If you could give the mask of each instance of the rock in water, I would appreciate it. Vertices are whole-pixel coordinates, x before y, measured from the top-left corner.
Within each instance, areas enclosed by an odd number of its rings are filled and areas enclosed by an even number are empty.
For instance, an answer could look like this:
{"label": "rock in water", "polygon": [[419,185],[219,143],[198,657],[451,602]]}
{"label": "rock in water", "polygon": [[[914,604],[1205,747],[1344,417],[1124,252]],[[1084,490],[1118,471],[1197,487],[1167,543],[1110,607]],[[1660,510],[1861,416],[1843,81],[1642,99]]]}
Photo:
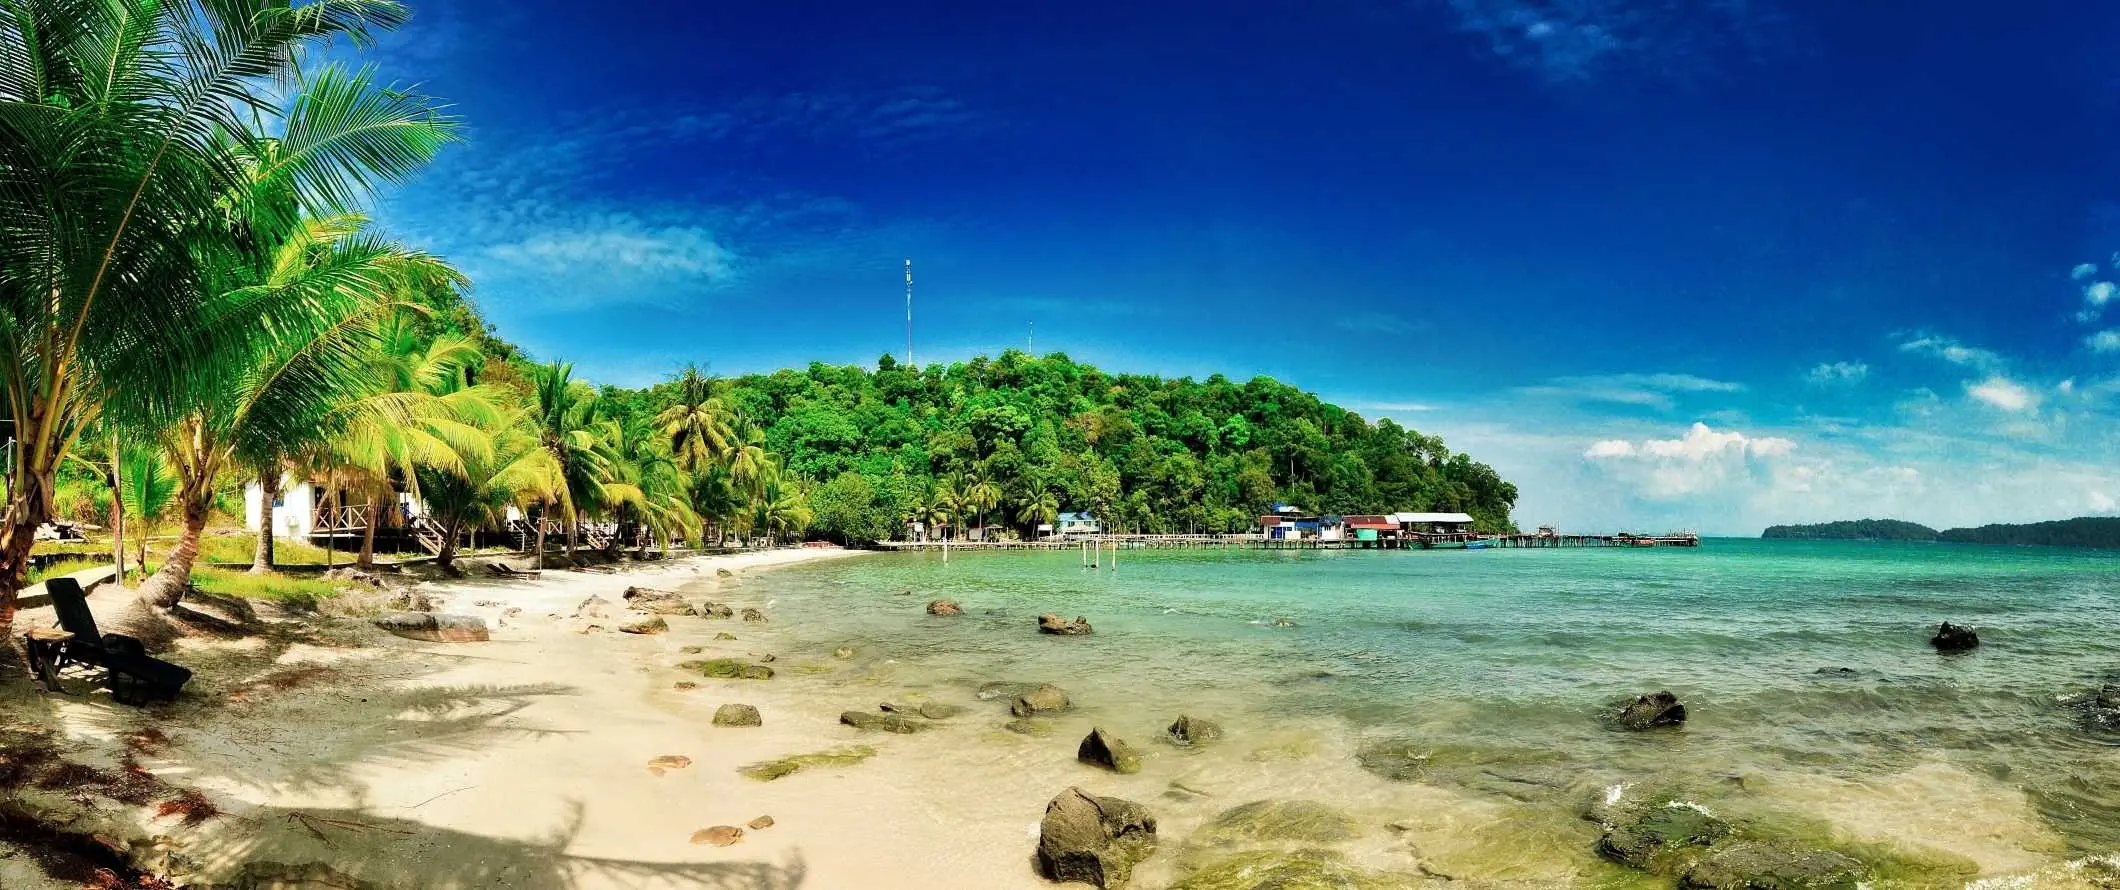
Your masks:
{"label": "rock in water", "polygon": [[645,635],[661,634],[668,631],[667,621],[659,615],[641,615],[621,624],[619,628],[622,633]]}
{"label": "rock in water", "polygon": [[761,664],[749,664],[733,659],[707,659],[682,662],[678,665],[679,669],[697,671],[704,677],[724,679],[772,679],[773,673],[771,668]]}
{"label": "rock in water", "polygon": [[929,603],[926,608],[927,614],[948,616],[961,615],[963,609],[952,599],[937,599]]}
{"label": "rock in water", "polygon": [[1017,717],[1030,717],[1038,714],[1065,711],[1071,707],[1071,703],[1066,693],[1058,687],[1048,684],[1044,684],[1015,698],[1011,705],[1011,713]]}
{"label": "rock in water", "polygon": [[697,845],[729,846],[741,841],[744,833],[742,828],[731,826],[714,826],[695,832],[690,839],[691,843]]}
{"label": "rock in water", "polygon": [[856,654],[856,648],[849,646],[836,647],[833,653],[834,657],[840,659],[852,659]]}
{"label": "rock in water", "polygon": [[1686,709],[1673,694],[1666,690],[1638,696],[1619,709],[1613,719],[1620,728],[1631,730],[1643,730],[1661,726],[1669,726],[1683,723],[1687,718]]}
{"label": "rock in water", "polygon": [[1194,745],[1221,738],[1224,733],[1218,724],[1206,720],[1182,715],[1167,728],[1167,736],[1173,743],[1181,745]]}
{"label": "rock in water", "polygon": [[1622,864],[1645,870],[1666,870],[1673,860],[1689,856],[1718,842],[1730,833],[1729,825],[1704,807],[1669,792],[1632,792],[1625,786],[1616,787],[1593,815],[1605,830],[1596,847],[1597,853]]}
{"label": "rock in water", "polygon": [[696,608],[696,613],[705,617],[724,619],[732,618],[735,614],[733,608],[725,604],[709,602],[703,602]]}
{"label": "rock in water", "polygon": [[1134,865],[1154,850],[1157,821],[1143,806],[1123,799],[1093,796],[1072,787],[1050,801],[1041,824],[1036,863],[1041,875],[1052,881],[1086,883],[1101,888],[1123,887],[1131,876]]}
{"label": "rock in water", "polygon": [[622,597],[630,607],[636,610],[652,614],[689,616],[698,614],[697,610],[680,595],[675,592],[642,587],[628,587]]}
{"label": "rock in water", "polygon": [[1100,728],[1096,728],[1078,745],[1078,760],[1107,768],[1122,774],[1132,774],[1140,771],[1140,757],[1126,742],[1109,734]]}
{"label": "rock in water", "polygon": [[865,730],[879,730],[902,734],[911,734],[927,728],[929,725],[898,714],[854,711],[846,711],[839,717],[842,724]]}
{"label": "rock in water", "polygon": [[474,616],[455,615],[424,612],[387,612],[371,620],[374,625],[397,636],[432,642],[481,642],[489,640],[489,631],[484,620]]}
{"label": "rock in water", "polygon": [[1078,616],[1070,623],[1057,614],[1047,613],[1039,617],[1038,629],[1042,633],[1056,635],[1087,635],[1092,633],[1092,628],[1085,618]]}
{"label": "rock in water", "polygon": [[1304,800],[1260,800],[1223,811],[1200,830],[1199,837],[1210,842],[1243,845],[1258,842],[1336,843],[1354,839],[1359,833],[1359,823],[1351,816],[1326,804]]}
{"label": "rock in water", "polygon": [[932,702],[925,702],[918,707],[917,712],[920,716],[932,720],[942,720],[951,718],[962,714],[965,709],[961,706]]}
{"label": "rock in water", "polygon": [[1953,624],[1947,621],[1942,624],[1929,643],[1940,652],[1948,653],[1969,651],[1981,645],[1978,636],[1970,627]]}
{"label": "rock in water", "polygon": [[767,619],[763,612],[755,608],[744,608],[741,613],[742,620],[745,622],[756,623],[764,623]]}
{"label": "rock in water", "polygon": [[1867,876],[1867,871],[1860,862],[1839,853],[1821,850],[1793,850],[1756,842],[1732,843],[1692,866],[1684,874],[1680,886],[1692,890],[1853,890]]}
{"label": "rock in water", "polygon": [[730,703],[719,706],[712,719],[712,725],[723,727],[755,727],[762,726],[762,719],[756,707],[747,704]]}

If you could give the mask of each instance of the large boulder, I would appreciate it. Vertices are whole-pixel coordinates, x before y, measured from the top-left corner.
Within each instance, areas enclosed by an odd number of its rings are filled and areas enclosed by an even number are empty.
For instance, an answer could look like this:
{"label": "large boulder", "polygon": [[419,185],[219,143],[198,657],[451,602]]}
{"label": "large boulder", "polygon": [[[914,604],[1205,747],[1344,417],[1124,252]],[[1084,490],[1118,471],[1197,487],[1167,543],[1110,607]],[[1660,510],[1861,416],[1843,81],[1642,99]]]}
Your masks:
{"label": "large boulder", "polygon": [[619,626],[619,630],[623,633],[645,635],[661,634],[668,631],[668,625],[665,619],[660,615],[633,614]]}
{"label": "large boulder", "polygon": [[1166,737],[1175,744],[1186,746],[1196,745],[1221,738],[1224,732],[1217,723],[1187,715],[1181,715],[1166,729]]}
{"label": "large boulder", "polygon": [[1143,806],[1123,799],[1093,796],[1077,788],[1070,788],[1050,801],[1041,824],[1036,863],[1039,874],[1052,881],[1086,883],[1101,888],[1123,887],[1130,879],[1134,865],[1153,851],[1156,837],[1156,820]]}
{"label": "large boulder", "polygon": [[1940,653],[1964,652],[1978,647],[1980,643],[1977,633],[1969,627],[1961,625],[1955,625],[1947,621],[1942,623],[1929,643]]}
{"label": "large boulder", "polygon": [[1064,711],[1071,708],[1071,702],[1065,692],[1058,687],[1050,684],[1045,684],[1017,696],[1011,703],[1011,713],[1018,718],[1030,717],[1040,714]]}
{"label": "large boulder", "polygon": [[1792,849],[1759,842],[1731,843],[1691,866],[1683,875],[1680,886],[1689,890],[1854,890],[1867,875],[1867,869],[1855,859],[1833,851]]}
{"label": "large boulder", "polygon": [[894,713],[875,713],[859,711],[845,711],[840,716],[840,723],[863,730],[878,730],[901,734],[911,734],[929,728],[931,724]]}
{"label": "large boulder", "polygon": [[627,588],[622,597],[632,609],[652,614],[688,616],[698,615],[697,610],[680,595],[675,592],[635,586]]}
{"label": "large boulder", "polygon": [[1041,633],[1056,635],[1087,635],[1092,633],[1092,628],[1085,618],[1077,616],[1071,623],[1055,613],[1047,613],[1038,618],[1038,629]]}
{"label": "large boulder", "polygon": [[952,599],[937,599],[929,603],[926,608],[926,613],[932,615],[953,616],[962,614],[962,608]]}
{"label": "large boulder", "polygon": [[490,640],[486,622],[480,617],[426,612],[387,612],[371,620],[374,625],[397,636],[432,642],[481,642]]}
{"label": "large boulder", "polygon": [[1611,718],[1612,722],[1622,729],[1641,730],[1681,724],[1688,718],[1686,709],[1676,696],[1666,690],[1638,696],[1620,706]]}
{"label": "large boulder", "polygon": [[756,707],[748,704],[734,703],[720,705],[712,719],[712,725],[720,727],[762,727],[762,719]]}
{"label": "large boulder", "polygon": [[1109,769],[1122,774],[1138,773],[1140,769],[1140,756],[1131,746],[1100,728],[1095,728],[1083,740],[1078,747],[1078,760]]}

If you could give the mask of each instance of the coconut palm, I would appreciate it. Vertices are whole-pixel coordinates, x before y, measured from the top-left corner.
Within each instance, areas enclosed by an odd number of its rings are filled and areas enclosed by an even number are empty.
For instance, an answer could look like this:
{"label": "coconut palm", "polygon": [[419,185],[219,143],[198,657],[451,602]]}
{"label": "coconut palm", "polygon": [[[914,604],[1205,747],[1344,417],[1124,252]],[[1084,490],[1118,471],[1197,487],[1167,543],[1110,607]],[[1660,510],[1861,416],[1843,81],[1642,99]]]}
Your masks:
{"label": "coconut palm", "polygon": [[964,507],[977,513],[983,537],[986,523],[985,519],[987,512],[999,506],[1004,494],[1001,489],[982,468],[964,479],[962,494]]}
{"label": "coconut palm", "polygon": [[[565,484],[554,496],[566,524],[566,551],[571,558],[582,512],[606,509],[622,494],[606,487],[613,483],[613,456],[598,427],[600,410],[595,390],[584,382],[572,380],[572,364],[560,362],[533,368],[535,421],[543,445],[561,469]],[[544,530],[540,521],[537,547],[538,564],[542,566]]]}
{"label": "coconut palm", "polygon": [[1056,522],[1059,509],[1059,504],[1056,497],[1050,490],[1041,489],[1020,504],[1016,520],[1032,533],[1041,524],[1049,526]]}
{"label": "coconut palm", "polygon": [[[742,512],[747,501],[740,493],[725,466],[713,465],[704,472],[692,477],[688,485],[689,498],[687,504],[701,523],[712,522],[715,527],[717,547],[724,543],[733,518]],[[702,541],[706,537],[702,527]]]}
{"label": "coconut palm", "polygon": [[723,459],[732,447],[735,437],[727,407],[714,395],[712,379],[703,374],[696,365],[687,365],[673,381],[679,394],[677,402],[656,416],[655,423],[667,440],[676,465],[686,473],[695,475],[704,467]]}
{"label": "coconut palm", "polygon": [[499,526],[505,518],[508,507],[555,500],[565,486],[561,468],[551,452],[545,448],[527,410],[519,409],[500,418],[490,431],[488,450],[466,455],[458,468],[450,469],[422,466],[417,470],[422,498],[442,530],[443,543],[435,561],[444,571],[453,573],[459,538],[468,529]]}
{"label": "coconut palm", "polygon": [[123,450],[116,464],[119,469],[118,487],[122,501],[122,516],[133,523],[134,533],[138,540],[138,566],[143,575],[148,571],[148,540],[170,512],[177,495],[177,478],[165,456],[155,449],[142,447]]}
{"label": "coconut palm", "polygon": [[[221,377],[195,406],[164,431],[161,441],[178,475],[183,524],[178,541],[160,569],[142,585],[138,595],[158,608],[174,608],[190,588],[190,575],[211,506],[214,482],[224,469],[242,467],[251,479],[277,475],[295,454],[336,440],[338,433],[360,426],[416,427],[419,418],[398,395],[372,390],[365,376],[371,356],[380,349],[379,327],[396,294],[410,281],[426,282],[459,278],[456,272],[432,257],[391,244],[366,233],[365,219],[353,213],[299,221],[249,270],[225,264],[211,278],[234,292],[285,292],[303,295],[313,307],[302,337],[254,341],[246,351],[229,350],[223,360],[241,362],[245,371]],[[276,152],[269,144],[262,158],[268,162]],[[264,231],[254,218],[251,232]]]}
{"label": "coconut palm", "polygon": [[[14,0],[0,5],[0,350],[4,391],[18,445],[0,529],[0,634],[12,639],[12,618],[36,528],[50,517],[55,473],[83,432],[105,411],[159,424],[185,410],[222,378],[251,370],[226,358],[254,340],[300,339],[313,329],[313,295],[270,290],[228,291],[205,282],[214,262],[245,248],[223,242],[229,199],[262,182],[293,184],[302,208],[319,215],[353,209],[372,184],[401,180],[420,169],[449,134],[424,96],[382,88],[368,73],[296,65],[305,47],[336,39],[359,46],[406,19],[405,7],[390,0]],[[262,174],[237,159],[265,128],[283,134],[280,154]]]}

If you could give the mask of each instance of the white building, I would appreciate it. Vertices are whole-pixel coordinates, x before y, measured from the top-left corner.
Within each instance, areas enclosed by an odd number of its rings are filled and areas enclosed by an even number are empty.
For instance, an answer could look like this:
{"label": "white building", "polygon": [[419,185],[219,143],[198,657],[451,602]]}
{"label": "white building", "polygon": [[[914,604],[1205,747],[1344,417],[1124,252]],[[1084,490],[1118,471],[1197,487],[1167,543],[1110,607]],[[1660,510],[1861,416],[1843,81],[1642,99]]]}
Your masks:
{"label": "white building", "polygon": [[1434,513],[1406,512],[1386,515],[1387,521],[1397,523],[1404,531],[1445,534],[1460,534],[1470,532],[1474,520],[1470,515],[1462,513]]}
{"label": "white building", "polygon": [[[291,475],[284,475],[271,511],[270,521],[276,537],[305,539],[317,532],[318,506],[326,497],[328,490],[322,484],[299,480]],[[255,479],[244,485],[245,529],[254,533],[260,528],[262,488]],[[400,516],[423,514],[425,508],[410,493],[398,492],[395,499]],[[348,494],[337,509],[365,517],[365,498]],[[402,527],[402,522],[385,519],[384,528]],[[363,522],[348,518],[347,523],[358,529]],[[519,516],[512,505],[509,509],[511,521]]]}

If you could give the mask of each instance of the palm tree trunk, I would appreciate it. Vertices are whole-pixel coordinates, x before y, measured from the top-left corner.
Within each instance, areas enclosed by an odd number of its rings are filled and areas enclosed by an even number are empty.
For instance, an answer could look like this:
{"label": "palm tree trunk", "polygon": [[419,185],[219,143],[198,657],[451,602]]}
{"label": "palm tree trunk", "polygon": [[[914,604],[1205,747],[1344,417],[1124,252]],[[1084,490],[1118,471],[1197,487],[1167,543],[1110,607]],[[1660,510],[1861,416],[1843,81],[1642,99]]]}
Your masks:
{"label": "palm tree trunk", "polygon": [[[162,567],[143,583],[138,593],[139,597],[154,606],[166,610],[175,608],[189,589],[191,576],[209,514],[211,479],[209,474],[187,473],[188,478],[181,485],[179,496],[183,505],[183,528],[177,543],[168,554]],[[143,570],[145,560],[143,540]]]}
{"label": "palm tree trunk", "polygon": [[536,524],[534,567],[541,570],[544,566],[544,558],[546,543],[546,510],[540,504]]}
{"label": "palm tree trunk", "polygon": [[436,565],[445,573],[451,575],[457,574],[453,563],[457,553],[457,541],[462,525],[460,520],[452,518],[446,525],[446,533],[442,544],[436,556]]}
{"label": "palm tree trunk", "polygon": [[326,499],[329,506],[324,515],[326,519],[327,558],[326,567],[327,573],[335,568],[335,549],[338,520],[337,515],[341,500],[340,493],[332,474],[327,474],[326,483],[329,488]]}
{"label": "palm tree trunk", "polygon": [[358,568],[371,571],[374,567],[374,553],[377,528],[381,520],[381,505],[376,488],[370,488],[367,500],[367,516],[364,526],[363,540],[357,561]]}
{"label": "palm tree trunk", "polygon": [[[52,513],[52,501],[58,459],[56,455],[48,456],[42,451],[19,444],[8,489],[8,502],[4,520],[0,520],[0,632],[23,665],[29,664],[23,642],[12,630],[17,609],[17,596],[25,582],[36,530]],[[28,420],[32,429],[41,424],[50,406],[33,406]]]}
{"label": "palm tree trunk", "polygon": [[125,540],[124,509],[122,493],[122,467],[120,445],[117,430],[113,427],[111,439],[110,477],[112,510],[111,523],[113,538],[113,556],[116,584],[123,585],[126,571],[124,544]]}
{"label": "palm tree trunk", "polygon": [[273,570],[275,558],[275,510],[274,503],[279,494],[280,476],[277,466],[272,466],[260,473],[260,514],[253,565],[249,571],[253,574],[269,573]]}

